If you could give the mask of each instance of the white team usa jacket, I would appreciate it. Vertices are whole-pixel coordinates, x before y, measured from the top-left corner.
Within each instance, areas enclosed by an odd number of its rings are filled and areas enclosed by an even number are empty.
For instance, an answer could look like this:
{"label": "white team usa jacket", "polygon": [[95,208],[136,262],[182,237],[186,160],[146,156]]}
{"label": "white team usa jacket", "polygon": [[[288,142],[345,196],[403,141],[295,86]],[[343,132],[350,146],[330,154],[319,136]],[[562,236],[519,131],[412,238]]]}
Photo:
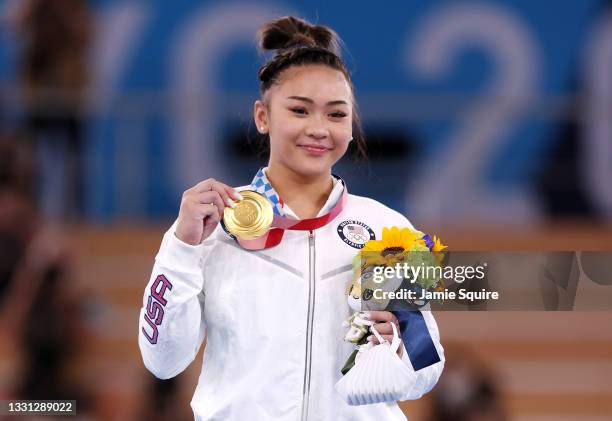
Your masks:
{"label": "white team usa jacket", "polygon": [[[351,260],[368,239],[380,239],[383,226],[413,227],[404,216],[374,200],[349,194],[344,208],[334,220],[314,231],[286,231],[279,246],[259,251],[245,251],[219,225],[212,235],[197,247],[182,242],[174,234],[174,224],[165,234],[144,294],[139,326],[139,344],[145,366],[159,379],[171,378],[182,372],[194,359],[203,341],[207,337],[203,367],[191,404],[196,420],[242,420],[256,421],[283,420],[378,421],[407,419],[396,403],[349,406],[333,388],[342,375],[340,371],[355,346],[342,340],[347,330],[342,324],[351,314],[345,291],[352,274]],[[432,389],[443,370],[444,356],[436,323],[430,311],[423,311],[423,317],[441,361],[417,371],[416,382],[406,393],[403,400],[417,399]],[[402,360],[413,370],[405,348]]]}

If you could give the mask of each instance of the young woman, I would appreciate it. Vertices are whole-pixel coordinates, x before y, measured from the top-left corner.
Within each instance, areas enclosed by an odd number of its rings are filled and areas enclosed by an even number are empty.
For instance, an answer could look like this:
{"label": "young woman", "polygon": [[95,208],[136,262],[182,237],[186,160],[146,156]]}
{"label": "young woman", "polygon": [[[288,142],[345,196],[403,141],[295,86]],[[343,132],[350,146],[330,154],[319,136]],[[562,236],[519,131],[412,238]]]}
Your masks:
{"label": "young woman", "polygon": [[[262,97],[254,103],[254,119],[258,132],[269,135],[270,151],[268,167],[259,170],[251,184],[235,189],[210,177],[184,192],[178,218],[165,235],[145,292],[140,318],[139,343],[146,367],[160,379],[178,375],[193,361],[203,340],[207,337],[202,373],[191,404],[197,420],[406,420],[396,402],[350,407],[334,389],[334,384],[342,377],[341,368],[355,347],[343,339],[347,329],[341,325],[351,314],[345,291],[352,275],[351,261],[366,241],[381,235],[383,226],[413,227],[404,216],[371,199],[348,194],[346,183],[332,174],[332,166],[344,155],[357,127],[356,105],[350,76],[340,56],[338,40],[333,30],[292,17],[284,17],[264,25],[257,36],[261,49],[277,51],[275,56],[258,71]],[[234,208],[244,189],[259,191],[269,199],[276,215],[300,223],[286,229],[276,228],[255,242],[245,243],[228,234],[220,223],[225,207]],[[435,386],[443,367],[443,353],[435,321],[429,312],[422,312],[422,331],[403,329],[404,338],[414,335],[424,336],[434,344],[439,362],[414,370],[409,350],[416,347],[400,345],[397,356],[417,374],[413,387],[405,393],[404,399],[417,399]],[[385,339],[392,339],[392,323],[401,326],[393,312],[377,311],[369,316]]]}

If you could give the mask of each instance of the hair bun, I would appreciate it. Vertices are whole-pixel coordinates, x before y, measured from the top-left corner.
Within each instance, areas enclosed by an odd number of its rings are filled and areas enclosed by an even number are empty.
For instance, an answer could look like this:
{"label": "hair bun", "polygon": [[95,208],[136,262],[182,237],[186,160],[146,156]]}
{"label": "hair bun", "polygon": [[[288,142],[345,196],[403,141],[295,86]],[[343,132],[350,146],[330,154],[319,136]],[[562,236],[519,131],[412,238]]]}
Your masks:
{"label": "hair bun", "polygon": [[291,16],[287,16],[268,22],[261,27],[257,34],[257,42],[260,50],[284,50],[296,46],[319,47],[330,51],[339,56],[340,56],[340,51],[337,34],[333,30],[328,27],[320,25],[313,25],[302,19]]}

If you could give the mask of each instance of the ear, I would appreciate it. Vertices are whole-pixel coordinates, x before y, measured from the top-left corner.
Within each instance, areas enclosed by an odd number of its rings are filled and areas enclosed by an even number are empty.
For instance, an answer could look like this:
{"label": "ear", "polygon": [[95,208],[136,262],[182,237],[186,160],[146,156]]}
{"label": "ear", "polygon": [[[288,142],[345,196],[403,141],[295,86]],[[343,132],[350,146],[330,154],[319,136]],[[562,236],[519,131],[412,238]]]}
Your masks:
{"label": "ear", "polygon": [[253,116],[256,127],[258,131],[262,134],[268,134],[268,111],[266,105],[260,100],[256,100],[254,104],[253,111]]}

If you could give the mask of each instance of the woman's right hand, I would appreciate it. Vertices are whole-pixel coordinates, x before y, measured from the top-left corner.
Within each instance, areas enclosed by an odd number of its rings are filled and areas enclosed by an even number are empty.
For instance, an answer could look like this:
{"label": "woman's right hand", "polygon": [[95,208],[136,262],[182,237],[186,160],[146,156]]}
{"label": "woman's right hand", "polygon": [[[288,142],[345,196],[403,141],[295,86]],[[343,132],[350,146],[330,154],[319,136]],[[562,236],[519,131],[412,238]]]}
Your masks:
{"label": "woman's right hand", "polygon": [[176,237],[187,244],[198,245],[208,237],[214,230],[222,217],[225,206],[234,207],[236,203],[231,199],[242,200],[242,196],[233,188],[210,177],[184,192],[182,197],[177,226],[175,232]]}

